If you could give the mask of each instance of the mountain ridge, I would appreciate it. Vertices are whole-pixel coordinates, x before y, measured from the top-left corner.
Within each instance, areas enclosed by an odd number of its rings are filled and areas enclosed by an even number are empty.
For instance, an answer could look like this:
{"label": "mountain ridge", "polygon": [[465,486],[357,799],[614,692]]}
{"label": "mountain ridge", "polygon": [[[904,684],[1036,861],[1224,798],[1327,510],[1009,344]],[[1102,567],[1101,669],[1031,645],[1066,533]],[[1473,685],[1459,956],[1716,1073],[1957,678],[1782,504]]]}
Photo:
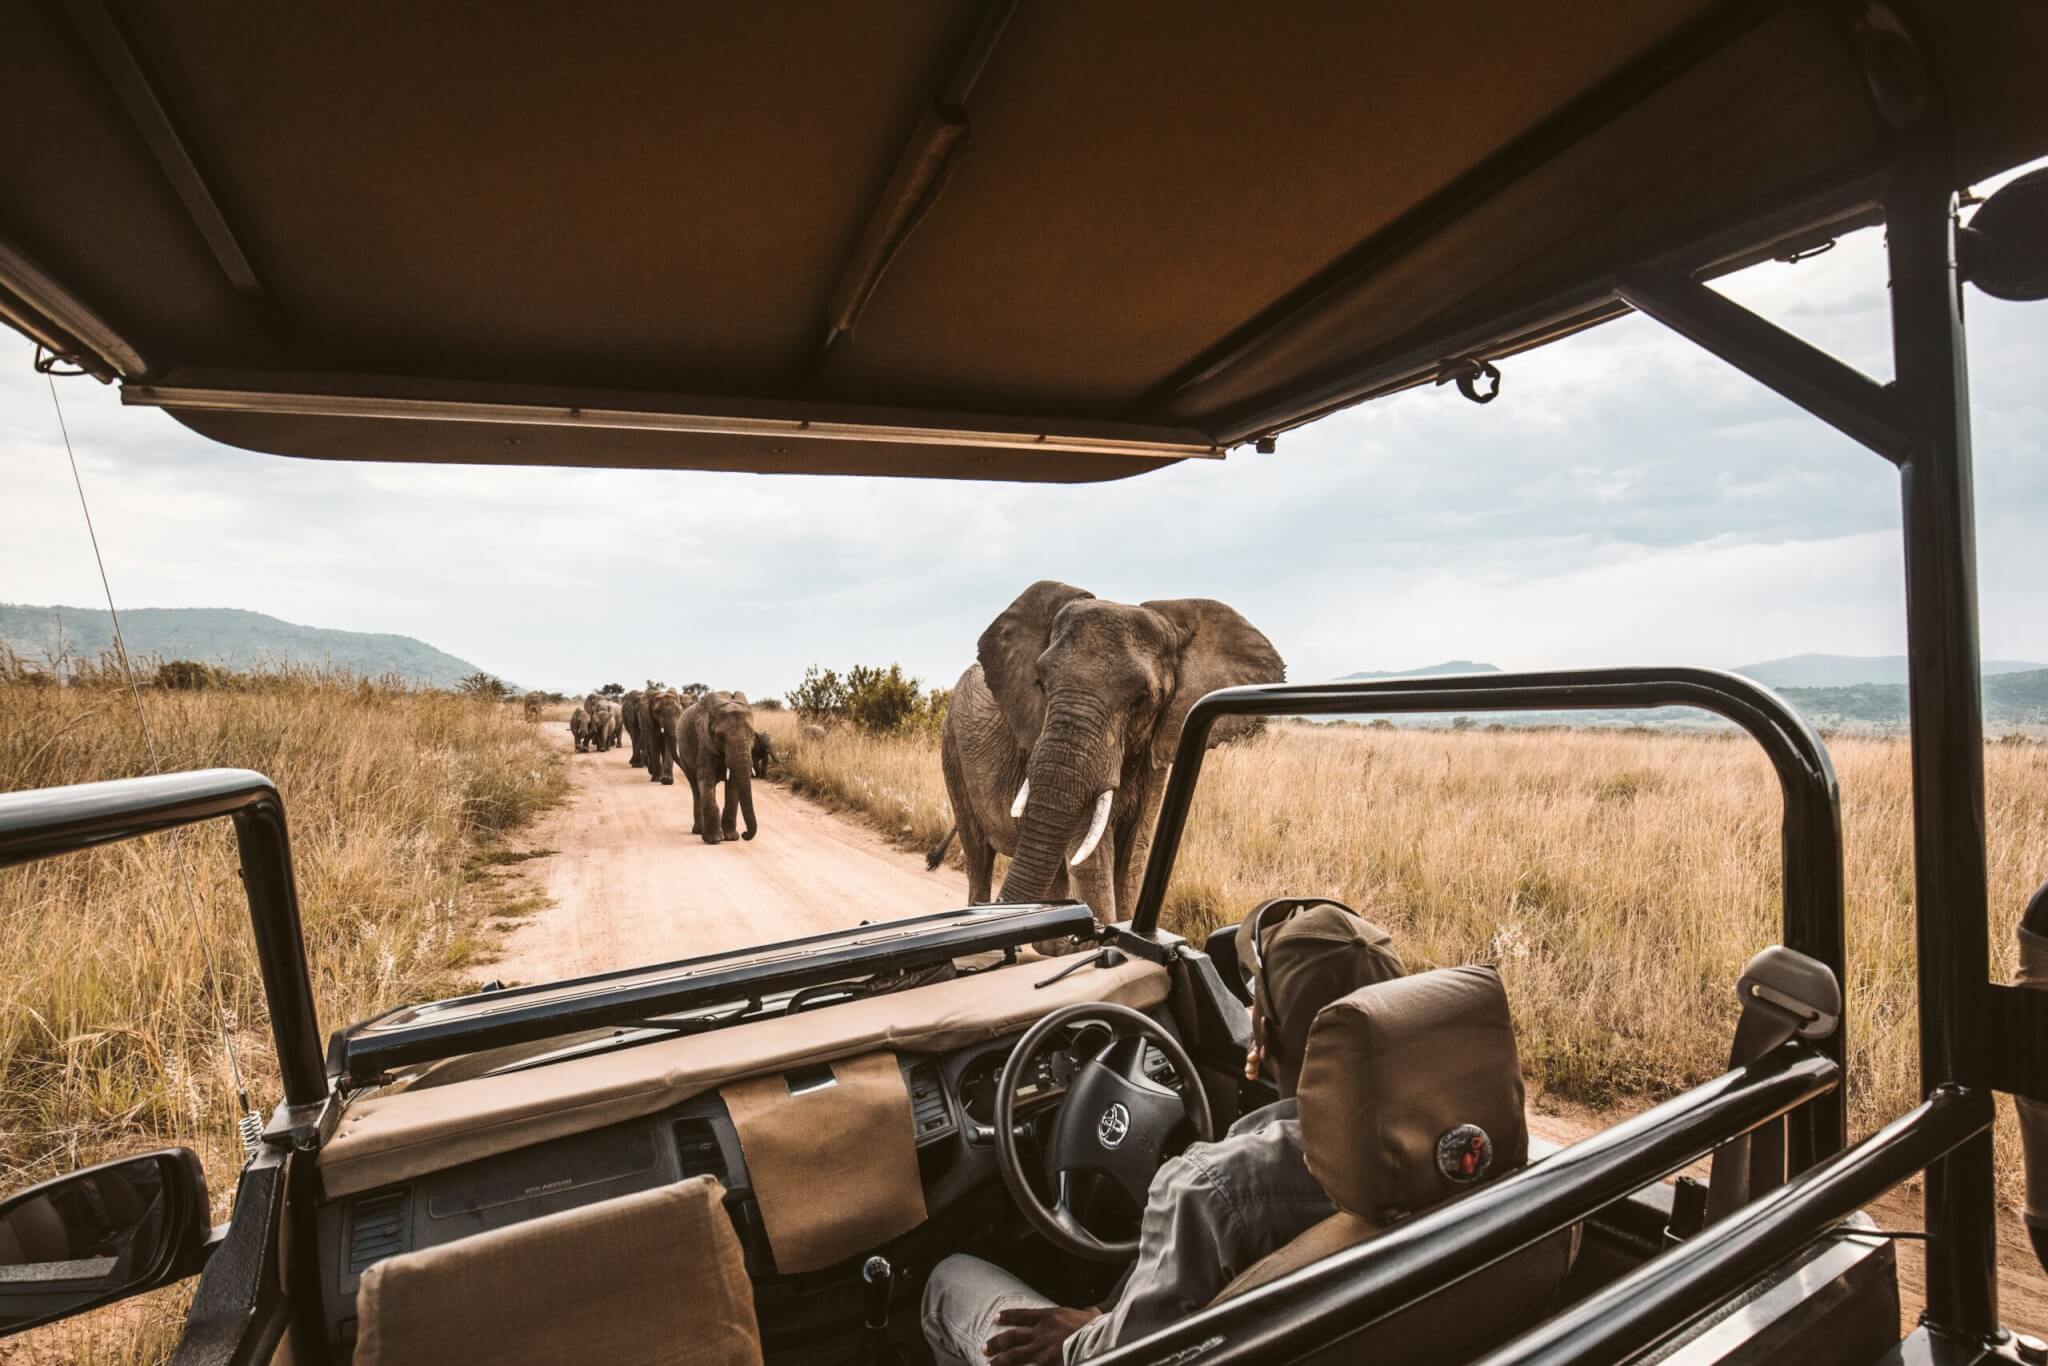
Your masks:
{"label": "mountain ridge", "polygon": [[[1732,670],[1776,690],[1788,704],[1815,726],[1895,733],[1907,728],[1908,706],[1904,656],[1865,657],[1810,654]],[[2048,666],[2009,660],[1988,660],[1983,665],[1982,693],[1985,725],[1993,734],[2021,727],[2048,727]],[[1482,713],[1484,720],[1509,726],[1550,725],[1697,725],[1696,715],[1675,709],[1641,711]],[[1501,672],[1496,666],[1459,659],[1411,671],[1360,671],[1342,676],[1344,681],[1440,676],[1448,674]],[[1895,664],[1898,681],[1803,685],[1778,679],[1835,676],[1848,671]],[[1439,725],[1448,720],[1449,713],[1403,716],[1398,725]]]}
{"label": "mountain ridge", "polygon": [[1338,681],[1365,681],[1409,677],[1428,677],[1475,673],[1497,673],[1503,671],[1494,664],[1465,660],[1453,660],[1412,670],[1378,671],[1361,671],[1341,675]]}
{"label": "mountain ridge", "polygon": [[[1904,655],[1866,656],[1807,653],[1735,667],[1733,671],[1773,688],[1845,688],[1865,685],[1902,686],[1907,683],[1907,659]],[[1981,673],[1986,678],[2007,674],[2036,672],[2048,668],[2048,663],[1994,659],[1981,662]]]}
{"label": "mountain ridge", "polygon": [[[368,676],[394,674],[416,684],[448,688],[480,667],[414,637],[304,625],[241,608],[127,608],[121,612],[122,633],[131,655],[194,660],[240,670],[267,664],[340,666]],[[58,655],[92,656],[113,647],[112,625],[107,610],[66,606],[0,603],[0,642],[30,661]]]}

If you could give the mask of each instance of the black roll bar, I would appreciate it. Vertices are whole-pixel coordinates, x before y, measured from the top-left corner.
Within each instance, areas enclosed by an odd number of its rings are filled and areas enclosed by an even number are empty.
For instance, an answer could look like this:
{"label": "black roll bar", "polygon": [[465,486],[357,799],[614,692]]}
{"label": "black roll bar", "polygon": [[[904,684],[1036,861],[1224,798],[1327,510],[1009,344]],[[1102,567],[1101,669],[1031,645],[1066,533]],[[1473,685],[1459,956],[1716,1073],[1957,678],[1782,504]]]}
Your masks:
{"label": "black roll bar", "polygon": [[1584,1361],[1623,1361],[1660,1345],[1699,1315],[1701,1307],[1734,1296],[1789,1256],[1829,1233],[1856,1211],[1989,1129],[1995,1115],[1991,1093],[1946,1085],[1933,1091],[1925,1102],[1854,1147],[1720,1220],[1673,1250],[1653,1258],[1481,1361],[1483,1366],[1555,1366]]}
{"label": "black roll bar", "polygon": [[[1198,700],[1188,713],[1170,774],[1132,923],[1137,934],[1156,930],[1213,725],[1222,716],[1330,715],[1645,709],[1684,705],[1714,712],[1741,727],[1762,746],[1778,777],[1782,795],[1783,943],[1823,963],[1846,984],[1843,863],[1837,780],[1826,749],[1809,725],[1771,691],[1740,675],[1697,668],[1619,668],[1611,669],[1445,676],[1407,679],[1256,685],[1220,690]],[[1794,1171],[1847,1144],[1844,1098],[1836,1091],[1818,1099],[1791,1135]],[[1847,1056],[1843,1030],[1820,1046],[1840,1065]]]}
{"label": "black roll bar", "polygon": [[165,831],[225,816],[233,820],[258,959],[287,1103],[306,1106],[324,1101],[328,1093],[282,800],[269,778],[250,770],[212,769],[0,794],[0,869]]}
{"label": "black roll bar", "polygon": [[1841,1069],[1834,1061],[1797,1041],[1468,1194],[1390,1228],[1382,1234],[1105,1356],[1101,1366],[1200,1359],[1204,1366],[1301,1360],[1581,1220],[1795,1107],[1840,1089]]}

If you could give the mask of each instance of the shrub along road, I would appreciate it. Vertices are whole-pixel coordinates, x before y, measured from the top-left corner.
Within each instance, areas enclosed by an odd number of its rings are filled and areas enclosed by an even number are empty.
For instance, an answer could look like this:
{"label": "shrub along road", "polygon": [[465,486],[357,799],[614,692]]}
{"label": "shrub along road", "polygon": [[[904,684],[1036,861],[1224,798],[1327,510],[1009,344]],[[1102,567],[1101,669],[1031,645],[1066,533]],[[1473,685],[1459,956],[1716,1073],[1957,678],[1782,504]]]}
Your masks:
{"label": "shrub along road", "polygon": [[[690,795],[679,772],[675,786],[651,784],[622,747],[607,753],[567,754],[573,792],[570,803],[543,818],[529,833],[533,848],[554,851],[523,865],[534,891],[552,902],[506,934],[502,957],[479,968],[482,976],[507,982],[539,982],[707,953],[956,907],[965,893],[957,873],[926,873],[919,856],[893,847],[870,828],[828,812],[776,783],[757,782],[754,791],[761,832],[755,840],[707,845],[690,833]],[[564,750],[572,746],[565,728],[550,721],[546,734]]]}

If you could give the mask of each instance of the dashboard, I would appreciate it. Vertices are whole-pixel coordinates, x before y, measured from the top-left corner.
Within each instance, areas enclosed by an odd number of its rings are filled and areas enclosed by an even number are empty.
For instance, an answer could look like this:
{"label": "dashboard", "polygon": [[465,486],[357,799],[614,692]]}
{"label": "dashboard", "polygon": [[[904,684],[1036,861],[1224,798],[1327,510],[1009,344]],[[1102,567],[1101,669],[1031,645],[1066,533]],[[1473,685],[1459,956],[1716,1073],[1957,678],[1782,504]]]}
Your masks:
{"label": "dashboard", "polygon": [[[788,1277],[777,1269],[736,1129],[718,1092],[709,1092],[647,1117],[533,1145],[322,1204],[318,1217],[322,1290],[329,1342],[345,1358],[354,1351],[356,1294],[363,1272],[384,1258],[703,1174],[718,1178],[755,1287],[764,1331],[794,1337],[839,1323],[858,1307],[858,1268],[852,1265]],[[928,1217],[925,1224],[880,1251],[902,1266],[925,1266],[979,1234],[1017,1223],[996,1163],[994,1117],[998,1080],[1019,1035],[940,1055],[905,1054],[899,1060],[911,1101],[913,1131]],[[1043,1047],[1017,1097],[1020,1142],[1034,1144],[1052,1120],[1077,1068],[1111,1039],[1106,1027],[1084,1020]],[[1154,1080],[1177,1086],[1172,1064],[1148,1045],[1145,1067]]]}

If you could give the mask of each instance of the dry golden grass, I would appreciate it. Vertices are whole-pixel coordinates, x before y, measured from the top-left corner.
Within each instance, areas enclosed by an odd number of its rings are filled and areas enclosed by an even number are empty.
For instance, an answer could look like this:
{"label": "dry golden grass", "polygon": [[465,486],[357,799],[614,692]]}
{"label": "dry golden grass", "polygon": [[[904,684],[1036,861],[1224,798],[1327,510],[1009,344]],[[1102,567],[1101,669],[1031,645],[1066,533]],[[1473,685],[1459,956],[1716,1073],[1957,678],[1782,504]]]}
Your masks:
{"label": "dry golden grass", "polygon": [[[221,822],[0,873],[0,1192],[103,1158],[178,1143],[196,1148],[205,1164],[218,1218],[226,1214],[240,1160],[233,1099],[201,947],[202,926],[216,956],[235,1054],[263,1111],[279,1100],[275,1063],[230,829]],[[405,692],[311,671],[269,677],[240,691],[142,692],[164,769],[255,768],[275,781],[285,800],[320,1023],[327,1031],[400,1001],[432,998],[459,988],[479,943],[480,920],[498,899],[482,850],[567,791],[561,762],[516,706]],[[39,688],[0,667],[0,791],[136,775],[148,771],[128,692],[111,687]],[[171,1290],[140,1303],[12,1340],[0,1358],[123,1362],[161,1360],[182,1321],[182,1293]]]}
{"label": "dry golden grass", "polygon": [[[1406,731],[1286,724],[1208,756],[1165,912],[1165,925],[1195,941],[1275,893],[1328,894],[1389,926],[1412,966],[1484,961],[1500,966],[1516,1009],[1525,1067],[1535,1084],[1601,1106],[1669,1094],[1722,1071],[1735,1016],[1733,981],[1750,954],[1779,936],[1778,789],[1765,759],[1747,739],[1612,731]],[[1842,786],[1847,888],[1852,1123],[1859,1134],[1910,1106],[1917,1094],[1908,758],[1903,741],[1841,737],[1830,744]],[[784,764],[798,788],[865,812],[906,843],[933,843],[951,822],[934,744],[838,731],[807,743],[792,725]],[[2026,898],[2048,871],[2048,745],[1991,744],[1986,755],[1995,965],[2001,978],[2013,970],[2013,930]],[[1999,1132],[2001,1191],[2016,1200],[2018,1143],[2008,1113]]]}

